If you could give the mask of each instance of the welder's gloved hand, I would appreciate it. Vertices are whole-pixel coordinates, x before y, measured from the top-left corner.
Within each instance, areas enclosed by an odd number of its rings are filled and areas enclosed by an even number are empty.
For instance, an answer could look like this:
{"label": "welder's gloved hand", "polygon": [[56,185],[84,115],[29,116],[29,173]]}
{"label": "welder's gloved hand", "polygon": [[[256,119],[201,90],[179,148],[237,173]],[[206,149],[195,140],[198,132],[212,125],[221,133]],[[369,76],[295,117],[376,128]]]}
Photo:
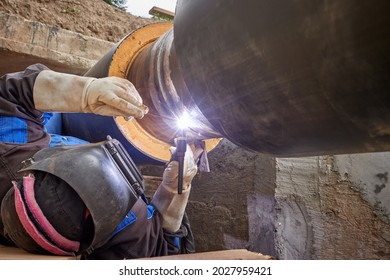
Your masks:
{"label": "welder's gloved hand", "polygon": [[[184,161],[183,178],[183,189],[182,194],[178,194],[178,161],[171,161],[164,170],[162,183],[160,185],[153,196],[152,203],[162,216],[162,227],[166,230],[173,233],[179,230],[187,203],[190,192],[192,179],[193,179],[197,172],[197,157],[194,157],[194,154],[199,156],[198,147],[187,145]],[[175,149],[171,149],[171,153],[173,153]]]}
{"label": "welder's gloved hand", "polygon": [[49,70],[45,70],[37,75],[33,90],[33,97],[36,110],[48,112],[78,112],[93,113],[106,116],[122,116],[126,118],[132,117],[141,118],[148,112],[148,108],[142,104],[142,99],[132,83],[125,79],[115,77],[95,78],[79,76],[57,72]]}

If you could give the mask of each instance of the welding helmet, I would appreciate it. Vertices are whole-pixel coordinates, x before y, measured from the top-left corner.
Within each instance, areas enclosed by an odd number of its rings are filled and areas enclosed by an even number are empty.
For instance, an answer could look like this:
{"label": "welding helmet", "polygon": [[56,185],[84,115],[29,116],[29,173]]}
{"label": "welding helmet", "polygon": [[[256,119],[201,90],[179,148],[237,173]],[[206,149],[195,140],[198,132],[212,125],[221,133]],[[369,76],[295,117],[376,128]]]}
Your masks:
{"label": "welding helmet", "polygon": [[[111,237],[117,227],[135,203],[143,189],[143,185],[139,189],[140,173],[133,174],[138,180],[135,186],[128,177],[127,163],[134,164],[119,142],[113,139],[101,143],[70,146],[60,146],[42,149],[26,162],[26,167],[20,171],[24,173],[22,184],[13,182],[13,186],[2,200],[1,213],[4,225],[4,235],[18,246],[32,253],[49,253],[59,255],[75,255],[85,252],[89,253],[101,246]],[[121,150],[117,152],[119,143]]]}

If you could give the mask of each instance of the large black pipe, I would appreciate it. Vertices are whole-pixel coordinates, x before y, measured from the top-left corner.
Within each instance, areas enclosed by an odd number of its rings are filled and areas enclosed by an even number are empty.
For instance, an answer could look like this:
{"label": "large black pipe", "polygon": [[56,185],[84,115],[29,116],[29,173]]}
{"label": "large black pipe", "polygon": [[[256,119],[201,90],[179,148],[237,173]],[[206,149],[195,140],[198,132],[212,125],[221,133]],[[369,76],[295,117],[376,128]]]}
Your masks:
{"label": "large black pipe", "polygon": [[[358,153],[390,150],[390,19],[388,15],[390,1],[384,0],[371,1],[335,0],[324,1],[314,0],[287,1],[249,0],[178,0],[173,31],[168,31],[155,42],[146,40],[144,46],[130,55],[129,66],[118,72],[134,83],[151,109],[151,114],[139,122],[146,134],[152,136],[151,144],[157,139],[171,143],[174,129],[167,119],[174,120],[185,109],[199,113],[200,131],[193,131],[205,138],[220,135],[245,148],[280,157],[288,157],[346,153]],[[110,61],[117,52],[120,59],[111,63],[117,65],[126,53],[117,49],[127,49],[119,44],[94,67],[92,72],[103,72],[98,75],[109,75]],[[145,37],[142,31],[128,36],[127,42]],[[143,146],[139,150],[149,147]]]}
{"label": "large black pipe", "polygon": [[343,0],[320,1],[316,0],[284,1],[252,0],[179,0],[176,9],[174,28],[174,45],[185,82],[197,105],[212,125],[227,138],[239,145],[264,153],[282,157],[381,151],[390,151],[390,1],[386,0]]}

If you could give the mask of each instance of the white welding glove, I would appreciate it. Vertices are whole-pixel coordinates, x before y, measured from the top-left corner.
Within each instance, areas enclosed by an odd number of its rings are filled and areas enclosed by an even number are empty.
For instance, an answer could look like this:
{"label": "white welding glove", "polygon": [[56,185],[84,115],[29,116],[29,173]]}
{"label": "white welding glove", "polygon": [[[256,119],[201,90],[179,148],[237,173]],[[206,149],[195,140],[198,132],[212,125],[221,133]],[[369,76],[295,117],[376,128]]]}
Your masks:
{"label": "white welding glove", "polygon": [[197,151],[193,151],[191,146],[187,145],[184,161],[183,176],[183,189],[181,194],[178,194],[178,161],[171,161],[164,170],[162,182],[156,191],[151,202],[159,212],[162,218],[162,227],[169,232],[173,233],[179,230],[183,217],[190,193],[192,179],[193,179],[197,172],[196,158],[194,158],[194,154],[197,155]]}
{"label": "white welding glove", "polygon": [[132,83],[125,79],[116,77],[94,78],[56,72],[49,70],[44,70],[37,75],[33,90],[33,98],[36,109],[45,112],[76,112],[93,113],[106,116],[117,116],[142,118],[147,113],[148,108],[142,104],[142,99]]}

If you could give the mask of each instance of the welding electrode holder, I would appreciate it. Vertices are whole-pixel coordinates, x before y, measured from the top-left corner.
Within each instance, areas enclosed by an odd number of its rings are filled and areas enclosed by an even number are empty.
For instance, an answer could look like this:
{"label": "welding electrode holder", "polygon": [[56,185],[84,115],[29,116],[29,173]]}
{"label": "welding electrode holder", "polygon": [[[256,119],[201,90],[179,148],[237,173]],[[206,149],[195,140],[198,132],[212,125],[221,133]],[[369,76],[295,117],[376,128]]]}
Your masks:
{"label": "welding electrode holder", "polygon": [[106,148],[117,165],[125,177],[128,182],[135,191],[139,196],[143,194],[145,189],[144,185],[144,181],[142,176],[136,165],[130,156],[122,145],[118,140],[112,138],[108,134],[107,141],[103,142]]}
{"label": "welding electrode holder", "polygon": [[182,194],[183,186],[183,179],[184,165],[184,161],[186,150],[187,143],[186,138],[184,130],[180,135],[180,136],[176,138],[176,151],[175,151],[178,163],[178,194]]}

